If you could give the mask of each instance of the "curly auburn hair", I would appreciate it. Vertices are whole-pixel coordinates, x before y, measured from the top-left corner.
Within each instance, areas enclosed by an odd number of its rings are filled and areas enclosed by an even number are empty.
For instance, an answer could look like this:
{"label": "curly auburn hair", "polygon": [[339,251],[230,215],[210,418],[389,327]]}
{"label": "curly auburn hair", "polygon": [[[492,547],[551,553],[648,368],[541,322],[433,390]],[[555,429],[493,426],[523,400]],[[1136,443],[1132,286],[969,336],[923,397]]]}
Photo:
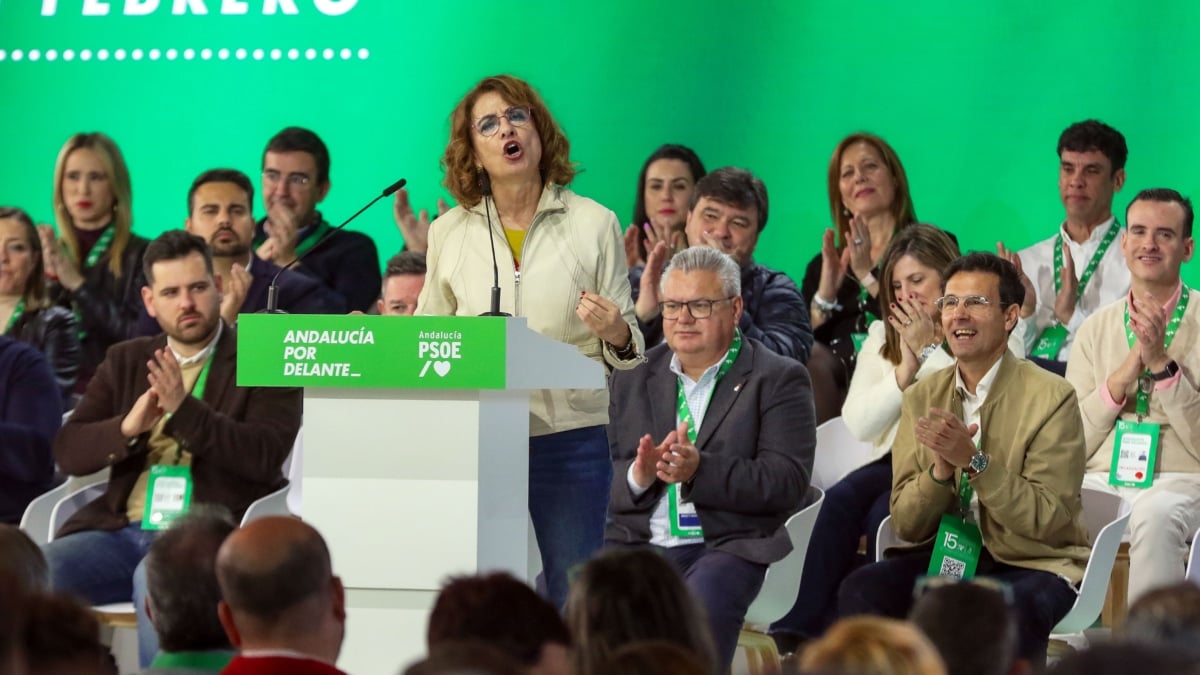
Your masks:
{"label": "curly auburn hair", "polygon": [[498,75],[485,78],[475,85],[459,102],[451,114],[451,134],[441,162],[445,175],[443,183],[458,203],[466,207],[475,206],[482,198],[479,174],[481,170],[475,154],[471,113],[475,103],[484,93],[495,92],[511,105],[528,107],[536,126],[543,150],[539,166],[542,182],[566,186],[573,180],[576,170],[569,157],[569,141],[549,111],[540,95],[525,81],[510,75]]}

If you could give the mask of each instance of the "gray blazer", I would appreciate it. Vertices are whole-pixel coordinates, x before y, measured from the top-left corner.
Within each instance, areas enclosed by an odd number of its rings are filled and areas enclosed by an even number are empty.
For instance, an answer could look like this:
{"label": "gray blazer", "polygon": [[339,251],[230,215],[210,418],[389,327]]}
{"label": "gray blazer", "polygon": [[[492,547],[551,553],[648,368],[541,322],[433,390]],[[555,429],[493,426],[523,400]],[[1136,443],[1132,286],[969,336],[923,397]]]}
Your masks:
{"label": "gray blazer", "polygon": [[[788,517],[807,503],[815,447],[815,414],[809,373],[800,362],[775,354],[753,339],[746,338],[736,362],[715,388],[696,442],[702,460],[685,496],[694,502],[705,534],[704,545],[756,563],[768,564],[786,556],[793,548],[783,525]],[[676,427],[677,377],[669,368],[672,353],[664,343],[647,352],[647,363],[633,370],[615,372],[611,378],[609,440],[614,467],[606,540],[622,544],[649,542],[649,519],[659,499],[666,495],[666,484],[659,480],[637,499],[628,487],[627,476],[641,436],[649,433],[657,444]]]}

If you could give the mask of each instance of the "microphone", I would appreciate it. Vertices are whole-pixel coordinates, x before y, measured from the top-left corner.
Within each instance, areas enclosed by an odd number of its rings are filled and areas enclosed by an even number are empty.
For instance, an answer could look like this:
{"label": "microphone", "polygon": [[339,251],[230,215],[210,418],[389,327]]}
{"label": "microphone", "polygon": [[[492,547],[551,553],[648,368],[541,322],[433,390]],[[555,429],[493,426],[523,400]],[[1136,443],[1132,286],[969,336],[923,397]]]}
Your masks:
{"label": "microphone", "polygon": [[378,201],[391,196],[398,190],[406,185],[406,179],[402,178],[387,187],[382,192],[340,224],[330,230],[305,252],[281,268],[273,278],[268,288],[267,306],[264,313],[287,313],[277,308],[278,278],[285,271],[291,268],[319,247]]}
{"label": "microphone", "polygon": [[491,289],[490,304],[490,311],[481,314],[478,316],[491,316],[510,317],[511,315],[500,311],[500,294],[498,264],[490,214],[491,188],[490,175],[482,169],[479,174],[479,184],[483,195],[487,220],[489,242],[491,246],[491,251],[493,266],[493,273],[494,283]]}

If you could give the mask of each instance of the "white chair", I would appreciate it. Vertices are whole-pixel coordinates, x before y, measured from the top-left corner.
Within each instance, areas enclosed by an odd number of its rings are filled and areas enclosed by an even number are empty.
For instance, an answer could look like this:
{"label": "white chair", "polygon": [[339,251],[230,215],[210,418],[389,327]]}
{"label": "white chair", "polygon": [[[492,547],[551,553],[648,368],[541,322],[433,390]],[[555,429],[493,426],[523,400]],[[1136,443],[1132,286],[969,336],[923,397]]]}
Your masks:
{"label": "white chair", "polygon": [[1192,536],[1191,541],[1191,545],[1184,578],[1194,583],[1200,584],[1200,528]]}
{"label": "white chair", "polygon": [[[1118,548],[1129,520],[1130,510],[1128,503],[1120,497],[1103,491],[1083,488],[1081,492],[1084,523],[1087,528],[1092,548],[1080,587],[1073,607],[1053,629],[1052,637],[1079,633],[1092,626],[1102,610]],[[877,537],[877,560],[882,560],[884,550],[889,547],[909,544],[897,536],[890,526],[890,516],[881,524]]]}
{"label": "white chair", "polygon": [[1056,625],[1051,634],[1057,636],[1079,633],[1092,626],[1102,611],[1117,553],[1130,518],[1130,505],[1119,496],[1102,491],[1083,487],[1082,494],[1084,520],[1092,543],[1092,548],[1075,603],[1065,617]]}
{"label": "white chair", "polygon": [[756,673],[779,672],[780,657],[773,639],[767,633],[770,624],[783,617],[792,608],[798,594],[802,572],[813,528],[824,499],[824,491],[814,486],[809,493],[815,498],[813,502],[788,518],[784,524],[794,548],[786,557],[769,565],[760,591],[746,612],[743,627],[738,639],[738,653],[745,658],[745,668],[739,668],[740,662],[735,658],[734,673]]}
{"label": "white chair", "polygon": [[827,490],[851,472],[866,463],[874,449],[873,445],[855,438],[849,431],[841,417],[835,417],[821,424],[817,429],[817,440],[811,484],[823,490]]}

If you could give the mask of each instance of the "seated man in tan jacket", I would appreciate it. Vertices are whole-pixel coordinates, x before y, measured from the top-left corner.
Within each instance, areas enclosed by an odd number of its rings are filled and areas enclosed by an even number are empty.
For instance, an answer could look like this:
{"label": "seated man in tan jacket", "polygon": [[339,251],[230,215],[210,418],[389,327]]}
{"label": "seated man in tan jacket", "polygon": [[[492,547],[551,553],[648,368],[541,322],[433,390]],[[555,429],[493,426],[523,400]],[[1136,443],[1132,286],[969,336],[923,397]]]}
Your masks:
{"label": "seated man in tan jacket", "polygon": [[1189,538],[1200,524],[1200,394],[1195,377],[1200,370],[1200,354],[1195,347],[1200,330],[1200,303],[1181,281],[1181,267],[1193,254],[1191,202],[1174,190],[1157,188],[1141,191],[1128,206],[1120,247],[1132,276],[1132,289],[1127,297],[1098,311],[1082,324],[1068,363],[1067,377],[1079,394],[1088,456],[1084,486],[1116,493],[1132,503],[1129,595],[1132,602],[1154,588],[1183,580]]}
{"label": "seated man in tan jacket", "polygon": [[902,540],[917,542],[912,548],[890,551],[887,560],[858,569],[843,582],[838,598],[841,616],[868,613],[904,618],[911,607],[915,580],[926,574],[966,578],[977,572],[1009,585],[1019,623],[1019,655],[1037,665],[1044,662],[1049,632],[1073,605],[1089,553],[1088,537],[1080,522],[1080,489],[1084,468],[1083,430],[1074,389],[1063,379],[1007,353],[1007,337],[1016,324],[1024,291],[1014,265],[988,253],[972,253],[953,262],[944,273],[943,296],[936,302],[955,364],[916,383],[906,391],[899,431],[893,449],[892,526]]}

